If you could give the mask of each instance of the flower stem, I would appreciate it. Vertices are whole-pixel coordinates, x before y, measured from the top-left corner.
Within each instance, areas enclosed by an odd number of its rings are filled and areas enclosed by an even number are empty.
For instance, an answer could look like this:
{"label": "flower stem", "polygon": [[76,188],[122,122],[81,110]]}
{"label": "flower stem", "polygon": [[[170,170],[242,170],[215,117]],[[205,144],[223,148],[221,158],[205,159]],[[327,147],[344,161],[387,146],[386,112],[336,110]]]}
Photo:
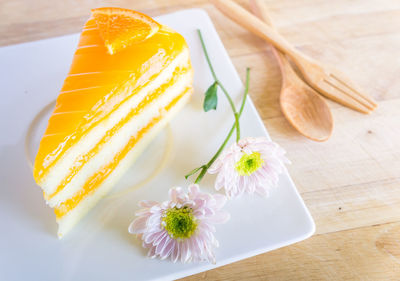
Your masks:
{"label": "flower stem", "polygon": [[[210,160],[208,163],[202,166],[201,171],[199,175],[196,179],[195,182],[196,184],[200,182],[204,176],[208,169],[215,161],[224,149],[232,135],[236,127],[236,120],[235,122],[232,126],[227,136],[224,141],[221,145],[218,150]],[[247,99],[249,87],[250,71],[249,67],[246,70],[246,81],[244,93],[240,109],[237,115],[238,115],[238,119],[239,119],[244,109],[245,104]]]}
{"label": "flower stem", "polygon": [[200,39],[203,51],[207,61],[209,67],[213,77],[218,86],[220,87],[228,101],[234,114],[235,119],[236,135],[236,140],[239,141],[240,137],[240,131],[239,116],[233,101],[231,97],[216,75],[210,59],[200,29],[197,29],[198,35]]}

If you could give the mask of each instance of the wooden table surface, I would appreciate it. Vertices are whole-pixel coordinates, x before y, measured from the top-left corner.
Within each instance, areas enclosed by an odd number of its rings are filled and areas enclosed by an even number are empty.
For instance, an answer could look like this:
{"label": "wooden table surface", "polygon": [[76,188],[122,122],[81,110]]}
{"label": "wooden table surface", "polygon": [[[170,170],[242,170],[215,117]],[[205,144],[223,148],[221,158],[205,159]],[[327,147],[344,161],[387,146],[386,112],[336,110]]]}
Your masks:
{"label": "wooden table surface", "polygon": [[[265,0],[270,8],[271,16],[282,34],[300,50],[321,61],[334,65],[347,74],[371,94],[380,103],[377,111],[370,115],[364,115],[330,102],[335,122],[334,132],[330,140],[324,143],[311,142],[300,135],[289,125],[280,111],[278,99],[281,83],[279,68],[268,46],[263,42],[223,16],[205,0],[152,0],[148,1],[132,0],[109,1],[93,0],[0,0],[0,45],[7,45],[78,32],[87,18],[91,8],[102,6],[118,6],[135,9],[154,16],[186,8],[203,8],[209,13],[236,68],[244,81],[245,67],[252,67],[251,96],[272,138],[284,147],[293,163],[288,168],[318,227],[314,236],[307,240],[296,244],[190,277],[185,280],[400,280],[400,0]],[[243,5],[247,5],[247,1],[239,1]]]}

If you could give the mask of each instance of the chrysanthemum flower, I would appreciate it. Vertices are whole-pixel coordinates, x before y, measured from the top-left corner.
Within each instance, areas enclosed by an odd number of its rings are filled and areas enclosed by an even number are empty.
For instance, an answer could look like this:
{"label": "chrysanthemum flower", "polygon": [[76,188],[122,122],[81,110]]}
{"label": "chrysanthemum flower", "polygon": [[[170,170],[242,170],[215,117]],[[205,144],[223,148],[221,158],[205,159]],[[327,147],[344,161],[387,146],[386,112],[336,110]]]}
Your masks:
{"label": "chrysanthemum flower", "polygon": [[285,152],[279,145],[266,139],[264,136],[258,138],[248,138],[242,139],[225,150],[211,166],[207,171],[211,174],[218,174],[216,179],[215,186],[216,190],[225,189],[226,195],[230,198],[236,197],[244,193],[252,194],[256,193],[262,196],[268,196],[269,190],[277,185],[279,178],[279,174],[284,171],[284,163],[289,163],[291,162],[284,156]]}
{"label": "chrysanthemum flower", "polygon": [[191,184],[188,189],[188,193],[186,193],[179,187],[170,189],[169,194],[170,199],[161,203],[150,201],[141,201],[138,205],[144,208],[136,212],[137,217],[130,225],[128,231],[133,234],[137,234],[143,243],[143,247],[149,249],[148,256],[152,258],[158,257],[162,259],[170,258],[174,262],[179,260],[184,263],[194,261],[207,261],[215,263],[215,257],[213,251],[214,247],[218,247],[218,242],[214,235],[215,229],[214,224],[224,223],[229,219],[230,215],[222,209],[226,202],[226,197],[220,194],[212,195],[201,191],[198,185]]}

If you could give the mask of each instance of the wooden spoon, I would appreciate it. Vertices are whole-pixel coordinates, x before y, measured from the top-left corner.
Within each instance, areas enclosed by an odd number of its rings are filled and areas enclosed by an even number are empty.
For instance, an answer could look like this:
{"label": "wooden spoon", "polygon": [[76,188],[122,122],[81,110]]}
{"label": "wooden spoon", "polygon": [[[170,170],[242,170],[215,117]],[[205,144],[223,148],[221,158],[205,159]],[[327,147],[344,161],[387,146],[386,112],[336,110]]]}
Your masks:
{"label": "wooden spoon", "polygon": [[[286,56],[272,46],[275,55],[279,63],[282,75],[282,86],[280,96],[280,101],[281,109],[287,119],[296,130],[306,137],[315,141],[325,141],[331,136],[333,128],[333,120],[331,112],[325,100],[313,89],[306,84],[296,73],[293,69]],[[273,28],[274,27],[268,15],[268,11],[265,3],[261,0],[250,0],[251,8],[253,13]]]}
{"label": "wooden spoon", "polygon": [[298,50],[276,31],[254,15],[249,12],[232,0],[211,0],[212,4],[228,17],[254,34],[265,40],[273,45],[282,52],[292,59],[298,68],[306,82],[321,94],[329,98],[350,108],[366,114],[371,113],[377,106],[376,102],[347,77],[342,73],[331,66],[325,65],[309,57]]}

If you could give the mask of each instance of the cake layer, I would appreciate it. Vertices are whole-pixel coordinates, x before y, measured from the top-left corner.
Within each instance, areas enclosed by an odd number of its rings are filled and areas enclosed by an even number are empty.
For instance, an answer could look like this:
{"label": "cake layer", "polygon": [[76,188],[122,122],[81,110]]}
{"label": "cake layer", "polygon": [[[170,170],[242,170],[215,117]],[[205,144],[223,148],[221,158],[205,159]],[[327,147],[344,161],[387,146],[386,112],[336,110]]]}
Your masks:
{"label": "cake layer", "polygon": [[35,159],[33,174],[36,182],[42,189],[47,203],[54,209],[59,228],[59,238],[64,235],[107,193],[156,134],[188,100],[192,91],[193,70],[191,66],[188,47],[183,37],[173,30],[156,22],[147,16],[131,10],[116,8],[100,8],[92,10],[92,16],[85,24],[67,76],[57,99],[55,108],[49,120]]}
{"label": "cake layer", "polygon": [[115,156],[128,142],[131,136],[135,135],[144,127],[156,116],[160,114],[159,112],[174,100],[185,89],[191,85],[192,81],[192,71],[189,64],[183,69],[178,69],[170,80],[159,88],[147,95],[145,99],[134,108],[118,123],[111,129],[106,134],[92,150],[79,158],[82,159],[69,169],[70,173],[62,182],[57,193],[48,200],[48,204],[52,207],[56,206],[74,196],[82,187],[90,176],[100,169],[103,164],[112,160]]}
{"label": "cake layer", "polygon": [[135,91],[137,92],[121,103],[119,105],[108,117],[103,119],[102,122],[98,122],[97,126],[90,130],[55,163],[51,169],[51,173],[44,177],[41,186],[45,193],[45,198],[49,198],[57,189],[57,188],[67,176],[69,172],[69,167],[82,163],[81,157],[96,146],[96,145],[104,136],[106,131],[110,130],[128,114],[132,108],[134,108],[138,106],[140,102],[144,100],[148,94],[161,86],[173,76],[175,69],[188,64],[189,56],[188,49],[184,49],[184,51],[180,54],[152,81],[142,88]]}
{"label": "cake layer", "polygon": [[58,162],[71,147],[75,145],[86,132],[97,125],[103,118],[112,112],[117,105],[131,95],[134,89],[139,89],[152,80],[173,60],[186,48],[186,44],[182,36],[166,27],[162,26],[158,32],[143,42],[133,45],[114,55],[109,55],[93,19],[89,19],[81,35],[79,44],[73,59],[69,74],[58,97],[56,107],[41,142],[34,166],[34,176],[36,181],[40,186],[54,165]]}
{"label": "cake layer", "polygon": [[59,227],[58,234],[59,238],[65,235],[97,202],[106,195],[124,173],[139,155],[151,140],[187,102],[193,89],[189,87],[182,94],[177,97],[162,111],[160,115],[155,118],[135,136],[131,138],[128,144],[116,155],[115,159],[103,167],[103,169],[94,174],[91,178],[85,185],[81,193],[77,196],[68,200],[55,209],[57,220]]}

